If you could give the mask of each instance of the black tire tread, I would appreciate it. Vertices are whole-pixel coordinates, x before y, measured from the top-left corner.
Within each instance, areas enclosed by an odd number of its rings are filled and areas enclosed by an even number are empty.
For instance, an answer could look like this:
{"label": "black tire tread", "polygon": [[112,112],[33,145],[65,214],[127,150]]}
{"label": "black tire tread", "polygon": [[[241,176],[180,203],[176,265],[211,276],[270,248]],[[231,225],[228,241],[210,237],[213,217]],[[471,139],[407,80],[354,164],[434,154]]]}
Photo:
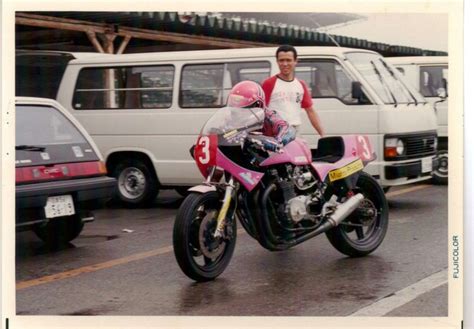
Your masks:
{"label": "black tire tread", "polygon": [[192,192],[185,198],[178,211],[173,230],[173,244],[175,257],[182,271],[190,278],[199,282],[204,282],[213,280],[222,273],[230,262],[235,247],[236,237],[231,241],[229,246],[226,247],[225,253],[218,267],[213,272],[205,272],[196,267],[192,261],[192,255],[189,254],[189,250],[187,246],[188,242],[189,219],[192,218],[194,212],[200,203],[207,198],[211,199],[219,197],[217,192],[209,192],[204,194]]}

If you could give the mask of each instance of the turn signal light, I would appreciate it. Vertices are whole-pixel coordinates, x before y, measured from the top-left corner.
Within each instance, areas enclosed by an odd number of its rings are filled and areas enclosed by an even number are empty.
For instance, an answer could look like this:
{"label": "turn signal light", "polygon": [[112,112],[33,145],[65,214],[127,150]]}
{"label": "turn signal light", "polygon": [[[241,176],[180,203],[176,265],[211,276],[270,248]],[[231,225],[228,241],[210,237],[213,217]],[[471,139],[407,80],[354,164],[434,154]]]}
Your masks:
{"label": "turn signal light", "polygon": [[384,154],[386,158],[393,158],[398,156],[396,147],[386,147],[385,150]]}

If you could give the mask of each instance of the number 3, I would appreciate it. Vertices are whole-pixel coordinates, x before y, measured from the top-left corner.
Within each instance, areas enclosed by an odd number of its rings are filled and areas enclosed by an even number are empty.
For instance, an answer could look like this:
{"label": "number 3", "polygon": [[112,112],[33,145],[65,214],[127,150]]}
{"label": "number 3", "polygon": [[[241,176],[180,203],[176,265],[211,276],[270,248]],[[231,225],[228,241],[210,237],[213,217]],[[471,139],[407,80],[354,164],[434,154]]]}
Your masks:
{"label": "number 3", "polygon": [[363,153],[362,155],[364,158],[364,160],[367,160],[371,158],[371,156],[368,143],[364,137],[359,135],[358,137],[357,135],[357,140],[359,144],[363,149]]}
{"label": "number 3", "polygon": [[209,152],[210,142],[209,137],[205,136],[201,137],[198,143],[202,146],[202,156],[199,156],[199,160],[202,164],[206,164],[209,163],[210,157],[210,150]]}

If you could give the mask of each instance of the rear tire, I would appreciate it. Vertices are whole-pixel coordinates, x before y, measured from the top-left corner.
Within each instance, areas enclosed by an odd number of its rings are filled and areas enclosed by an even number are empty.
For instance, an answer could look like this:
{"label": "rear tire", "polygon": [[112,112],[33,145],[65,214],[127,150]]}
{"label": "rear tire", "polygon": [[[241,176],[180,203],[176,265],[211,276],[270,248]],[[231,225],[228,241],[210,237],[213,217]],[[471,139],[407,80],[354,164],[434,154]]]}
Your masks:
{"label": "rear tire", "polygon": [[226,228],[229,239],[215,239],[212,235],[215,229],[216,218],[218,213],[221,208],[221,202],[217,192],[211,192],[203,194],[193,192],[187,196],[179,208],[173,230],[173,244],[175,257],[182,271],[190,278],[196,281],[201,282],[209,281],[214,279],[222,273],[228,265],[232,257],[236,241],[236,221],[234,217],[231,222]]}
{"label": "rear tire", "polygon": [[353,193],[362,193],[365,197],[357,209],[345,220],[338,226],[326,232],[327,237],[332,245],[340,252],[351,257],[359,257],[367,255],[377,249],[384,239],[388,226],[388,205],[383,191],[377,181],[367,174],[362,171],[357,182],[357,187]]}
{"label": "rear tire", "polygon": [[79,236],[84,226],[84,224],[79,216],[75,215],[76,216],[72,216],[57,218],[53,219],[45,225],[38,225],[33,228],[34,233],[49,247],[55,249],[65,245]]}
{"label": "rear tire", "polygon": [[118,187],[116,193],[115,200],[119,201],[124,205],[131,208],[134,208],[146,206],[152,203],[157,197],[159,190],[159,186],[158,181],[154,172],[144,161],[137,159],[124,159],[117,164],[113,171],[113,175],[117,180]]}

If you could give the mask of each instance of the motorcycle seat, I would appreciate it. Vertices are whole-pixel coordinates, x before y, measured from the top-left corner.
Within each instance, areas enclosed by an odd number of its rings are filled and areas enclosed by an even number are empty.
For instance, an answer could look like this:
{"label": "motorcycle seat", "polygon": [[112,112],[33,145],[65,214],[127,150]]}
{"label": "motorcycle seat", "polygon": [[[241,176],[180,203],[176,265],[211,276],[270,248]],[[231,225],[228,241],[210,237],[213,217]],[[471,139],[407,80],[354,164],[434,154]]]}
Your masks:
{"label": "motorcycle seat", "polygon": [[323,162],[334,163],[338,161],[343,158],[344,154],[344,142],[341,136],[332,136],[330,137],[324,137],[318,140],[318,144],[317,149],[311,149],[312,157],[312,162]]}

